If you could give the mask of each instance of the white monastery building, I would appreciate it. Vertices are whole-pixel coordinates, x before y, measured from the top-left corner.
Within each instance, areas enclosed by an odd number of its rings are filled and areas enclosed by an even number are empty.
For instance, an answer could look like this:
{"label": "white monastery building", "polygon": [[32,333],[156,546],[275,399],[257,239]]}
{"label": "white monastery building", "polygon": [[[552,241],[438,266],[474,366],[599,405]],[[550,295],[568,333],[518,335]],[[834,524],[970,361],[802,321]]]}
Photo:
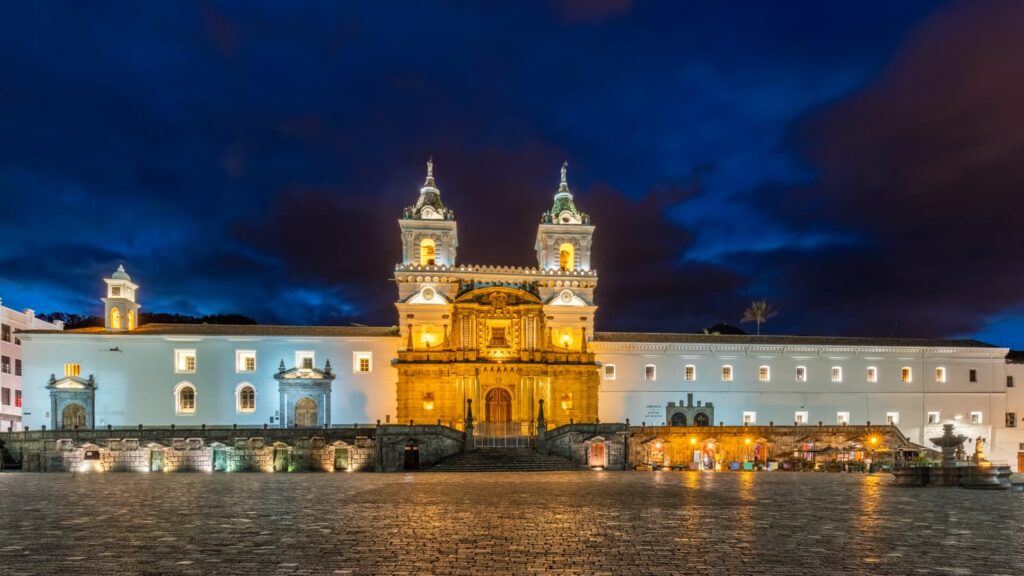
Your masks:
{"label": "white monastery building", "polygon": [[2,305],[2,300],[0,300],[0,432],[17,431],[22,430],[23,386],[23,374],[26,370],[22,351],[23,347],[19,332],[27,330],[38,330],[59,331],[63,328],[61,323],[49,323],[35,317],[35,312],[31,309],[18,311]]}
{"label": "white monastery building", "polygon": [[[444,206],[430,167],[416,204],[404,210],[398,223],[404,249],[394,271],[397,286],[396,327],[245,326],[138,324],[139,289],[122,267],[105,280],[104,328],[65,330],[23,317],[24,423],[31,428],[134,427],[138,425],[315,427],[388,422],[440,423],[461,428],[468,399],[479,422],[534,422],[542,399],[545,415],[552,424],[595,421],[653,425],[894,424],[913,442],[929,447],[948,421],[971,440],[984,439],[989,459],[1018,467],[1024,439],[1017,425],[1024,401],[1014,382],[1024,384],[1024,362],[1002,348],[972,340],[595,332],[597,272],[590,265],[593,223],[576,207],[563,170],[552,208],[544,212],[538,227],[536,269],[458,264],[455,213]],[[4,332],[4,366],[17,349]],[[16,418],[3,401],[3,423]],[[4,394],[13,376],[4,368]],[[4,309],[4,329],[14,321]]]}

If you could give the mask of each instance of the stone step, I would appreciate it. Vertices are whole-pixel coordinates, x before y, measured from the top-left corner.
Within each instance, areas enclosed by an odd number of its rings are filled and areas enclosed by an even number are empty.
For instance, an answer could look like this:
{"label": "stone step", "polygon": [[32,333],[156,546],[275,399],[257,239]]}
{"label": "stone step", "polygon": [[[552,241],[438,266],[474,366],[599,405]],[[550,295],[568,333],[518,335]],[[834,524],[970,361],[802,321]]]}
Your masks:
{"label": "stone step", "polygon": [[457,454],[438,463],[428,470],[451,472],[530,471],[561,471],[578,469],[573,463],[568,460],[555,455],[543,454],[527,448],[512,448],[508,449],[494,448],[484,448],[465,453]]}

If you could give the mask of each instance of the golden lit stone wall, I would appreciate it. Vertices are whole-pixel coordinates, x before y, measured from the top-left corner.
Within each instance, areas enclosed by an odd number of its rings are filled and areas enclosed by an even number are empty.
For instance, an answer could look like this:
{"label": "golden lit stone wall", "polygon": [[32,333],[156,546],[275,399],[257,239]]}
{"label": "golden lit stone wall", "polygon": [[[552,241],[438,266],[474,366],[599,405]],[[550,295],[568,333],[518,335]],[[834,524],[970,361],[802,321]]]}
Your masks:
{"label": "golden lit stone wall", "polygon": [[535,422],[540,399],[545,400],[545,415],[550,427],[571,422],[595,422],[598,415],[598,370],[593,354],[588,352],[584,343],[589,316],[559,310],[548,317],[538,296],[530,291],[504,286],[491,286],[467,291],[449,306],[420,306],[403,304],[399,306],[411,339],[398,356],[397,423],[437,423],[462,428],[467,400],[472,400],[474,416],[477,422],[488,422],[488,394],[497,388],[506,391],[509,402],[497,402],[506,397],[504,391],[492,394],[492,421]]}

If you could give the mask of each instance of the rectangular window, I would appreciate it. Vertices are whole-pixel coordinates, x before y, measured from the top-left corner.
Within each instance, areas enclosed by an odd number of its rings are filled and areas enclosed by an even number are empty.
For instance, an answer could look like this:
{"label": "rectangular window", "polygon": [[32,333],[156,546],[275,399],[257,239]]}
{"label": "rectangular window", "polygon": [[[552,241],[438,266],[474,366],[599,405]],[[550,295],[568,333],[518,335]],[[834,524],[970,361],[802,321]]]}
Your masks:
{"label": "rectangular window", "polygon": [[654,381],[656,378],[656,369],[654,365],[649,364],[645,366],[644,376],[646,381]]}
{"label": "rectangular window", "polygon": [[2,388],[0,391],[0,404],[5,405],[11,405],[11,388]]}
{"label": "rectangular window", "polygon": [[[504,326],[491,326],[491,332],[489,346],[494,347],[508,347],[509,344],[506,338],[506,330]],[[561,342],[564,347],[568,347],[569,343],[564,335]]]}
{"label": "rectangular window", "polygon": [[798,366],[796,369],[796,382],[806,382],[807,376],[806,367],[802,366]]}
{"label": "rectangular window", "polygon": [[759,369],[759,382],[770,382],[770,367],[766,366],[760,366]]}
{"label": "rectangular window", "polygon": [[18,408],[22,407],[22,391],[20,390],[16,390],[15,393],[15,407],[19,407]]}
{"label": "rectangular window", "polygon": [[695,370],[696,370],[694,365],[687,365],[684,370],[684,379],[687,381],[695,381]]}
{"label": "rectangular window", "polygon": [[196,370],[196,351],[193,349],[177,349],[175,352],[175,371],[178,373],[194,373]]}
{"label": "rectangular window", "polygon": [[6,356],[2,356],[0,359],[0,369],[3,373],[10,374],[11,372],[10,357]]}
{"label": "rectangular window", "polygon": [[935,373],[935,381],[938,383],[942,383],[946,382],[946,369],[943,367],[937,367]]}
{"label": "rectangular window", "polygon": [[876,367],[868,367],[866,374],[866,379],[868,383],[877,383],[878,379],[878,372]]}
{"label": "rectangular window", "polygon": [[796,411],[794,421],[796,425],[801,425],[808,423],[809,415],[808,411]]}
{"label": "rectangular window", "polygon": [[912,382],[912,369],[909,367],[902,367],[901,370],[901,381],[904,383],[908,383]]}
{"label": "rectangular window", "polygon": [[733,381],[733,366],[727,365],[722,367],[721,376],[721,381]]}
{"label": "rectangular window", "polygon": [[295,367],[301,370],[312,370],[315,365],[315,354],[311,351],[295,351]]}
{"label": "rectangular window", "polygon": [[978,381],[977,376],[977,370],[975,369],[970,369],[969,372],[969,381],[973,383]]}
{"label": "rectangular window", "polygon": [[21,376],[22,374],[22,360],[20,359],[15,359],[14,364],[14,372],[16,376]]}
{"label": "rectangular window", "polygon": [[849,424],[850,420],[850,412],[837,412],[837,424],[842,425]]}
{"label": "rectangular window", "polygon": [[752,425],[756,423],[756,411],[743,411],[743,423],[746,425]]}
{"label": "rectangular window", "polygon": [[899,422],[899,412],[886,412],[886,420],[888,425],[897,425]]}
{"label": "rectangular window", "polygon": [[241,373],[248,373],[255,372],[256,368],[256,352],[253,350],[236,350],[236,372]]}
{"label": "rectangular window", "polygon": [[970,414],[970,423],[976,425],[982,424],[982,411],[972,411]]}
{"label": "rectangular window", "polygon": [[80,364],[76,363],[66,363],[64,366],[64,377],[80,376]]}
{"label": "rectangular window", "polygon": [[1010,388],[1014,387],[1014,378],[1011,374],[1006,377],[1006,385],[1009,389]]}
{"label": "rectangular window", "polygon": [[616,380],[616,366],[613,364],[606,364],[604,367],[604,380]]}
{"label": "rectangular window", "polygon": [[831,378],[832,382],[842,382],[842,367],[832,367],[831,372]]}
{"label": "rectangular window", "polygon": [[0,340],[7,342],[11,342],[11,326],[5,324],[0,327]]}
{"label": "rectangular window", "polygon": [[121,287],[119,286],[112,286],[111,289],[111,296],[114,297],[120,297],[121,295]]}
{"label": "rectangular window", "polygon": [[927,413],[927,423],[932,425],[940,423],[940,412],[936,411],[931,411]]}
{"label": "rectangular window", "polygon": [[1006,412],[1006,428],[1016,428],[1017,424],[1016,412]]}
{"label": "rectangular window", "polygon": [[353,369],[354,373],[370,373],[372,369],[372,352],[355,352],[353,358]]}

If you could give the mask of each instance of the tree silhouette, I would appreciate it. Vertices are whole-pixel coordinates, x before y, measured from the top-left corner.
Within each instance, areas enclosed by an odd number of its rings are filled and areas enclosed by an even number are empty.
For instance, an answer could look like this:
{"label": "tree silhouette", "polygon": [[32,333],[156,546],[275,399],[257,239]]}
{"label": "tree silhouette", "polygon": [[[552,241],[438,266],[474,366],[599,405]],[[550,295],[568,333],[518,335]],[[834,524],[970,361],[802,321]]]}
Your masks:
{"label": "tree silhouette", "polygon": [[756,322],[757,326],[757,335],[760,335],[760,326],[769,319],[774,317],[779,313],[764,298],[760,300],[752,302],[750,306],[745,311],[740,323],[751,322]]}

